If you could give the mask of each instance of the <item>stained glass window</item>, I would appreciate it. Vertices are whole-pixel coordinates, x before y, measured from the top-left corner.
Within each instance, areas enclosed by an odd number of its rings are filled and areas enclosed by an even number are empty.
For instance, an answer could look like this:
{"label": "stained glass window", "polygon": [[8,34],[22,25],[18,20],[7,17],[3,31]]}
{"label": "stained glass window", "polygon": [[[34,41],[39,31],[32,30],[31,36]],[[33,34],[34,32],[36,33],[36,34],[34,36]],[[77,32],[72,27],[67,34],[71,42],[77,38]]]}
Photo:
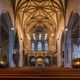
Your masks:
{"label": "stained glass window", "polygon": [[75,44],[73,46],[73,57],[74,59],[79,58],[80,58],[80,50],[79,52],[80,48],[79,45]]}
{"label": "stained glass window", "polygon": [[34,57],[33,59],[32,57],[31,62],[35,62],[36,61]]}
{"label": "stained glass window", "polygon": [[48,49],[48,42],[46,40],[45,45],[45,51],[49,50]]}
{"label": "stained glass window", "polygon": [[33,41],[32,43],[32,51],[36,50],[35,49],[35,45]]}
{"label": "stained glass window", "polygon": [[47,51],[48,49],[48,36],[47,32],[46,32],[41,28],[40,27],[36,30],[35,30],[31,36],[32,40],[31,39],[32,43],[31,42],[32,46],[31,44],[32,47],[32,51]]}
{"label": "stained glass window", "polygon": [[39,46],[37,46],[38,50],[42,50],[42,42],[39,41],[37,45]]}
{"label": "stained glass window", "polygon": [[45,63],[49,64],[49,60],[50,59],[46,58],[44,60]]}

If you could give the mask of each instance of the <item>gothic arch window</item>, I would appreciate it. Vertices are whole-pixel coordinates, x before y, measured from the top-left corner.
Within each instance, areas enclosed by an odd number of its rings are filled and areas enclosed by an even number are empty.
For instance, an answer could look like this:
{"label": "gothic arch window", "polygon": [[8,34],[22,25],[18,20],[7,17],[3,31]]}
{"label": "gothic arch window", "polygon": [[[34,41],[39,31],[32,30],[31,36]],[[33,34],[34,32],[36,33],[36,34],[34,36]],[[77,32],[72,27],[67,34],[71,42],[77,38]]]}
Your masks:
{"label": "gothic arch window", "polygon": [[45,51],[49,50],[48,49],[48,41],[45,41]]}
{"label": "gothic arch window", "polygon": [[45,66],[49,66],[50,62],[50,59],[46,57],[44,60],[44,64]]}
{"label": "gothic arch window", "polygon": [[44,60],[45,63],[49,64],[49,60],[50,59],[46,58]]}
{"label": "gothic arch window", "polygon": [[79,47],[78,45],[74,44],[73,47],[73,57],[74,59],[79,58],[80,58]]}
{"label": "gothic arch window", "polygon": [[35,66],[36,62],[36,60],[33,56],[30,60],[30,64],[31,66]]}
{"label": "gothic arch window", "polygon": [[35,31],[34,29],[34,33],[33,31],[31,37],[32,40],[31,41],[32,51],[48,51],[48,33],[46,31],[39,27],[39,29],[38,27]]}
{"label": "gothic arch window", "polygon": [[32,42],[32,51],[36,50],[35,49],[35,44],[36,43]]}
{"label": "gothic arch window", "polygon": [[40,40],[37,45],[38,50],[42,50],[42,42]]}
{"label": "gothic arch window", "polygon": [[31,62],[35,62],[36,61],[34,57],[33,59],[32,57]]}
{"label": "gothic arch window", "polygon": [[[71,43],[72,45],[71,46],[72,47],[72,59],[77,59],[77,58],[80,58],[80,26],[79,26],[80,25],[80,22],[79,22],[79,16],[77,16],[74,23],[76,24],[72,27],[72,32],[71,32]],[[76,22],[76,23],[75,22]]]}

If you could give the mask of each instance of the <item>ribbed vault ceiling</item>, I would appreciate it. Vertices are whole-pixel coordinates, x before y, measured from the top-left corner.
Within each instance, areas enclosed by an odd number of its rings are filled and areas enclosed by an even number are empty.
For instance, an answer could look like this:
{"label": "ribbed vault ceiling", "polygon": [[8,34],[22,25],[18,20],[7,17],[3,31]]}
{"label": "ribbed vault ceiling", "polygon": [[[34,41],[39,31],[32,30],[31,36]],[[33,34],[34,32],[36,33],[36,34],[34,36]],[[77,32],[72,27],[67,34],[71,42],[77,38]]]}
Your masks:
{"label": "ribbed vault ceiling", "polygon": [[64,17],[65,13],[66,6],[65,2],[69,1],[67,0],[11,0],[16,3],[14,4],[15,6],[15,11],[14,9],[15,13],[15,15],[18,19],[19,17],[20,22],[23,26],[25,23],[27,27],[27,25],[30,26],[32,24],[41,24],[39,23],[46,25],[51,25],[53,30],[54,29],[56,28],[57,29],[59,24],[61,20],[61,17]]}

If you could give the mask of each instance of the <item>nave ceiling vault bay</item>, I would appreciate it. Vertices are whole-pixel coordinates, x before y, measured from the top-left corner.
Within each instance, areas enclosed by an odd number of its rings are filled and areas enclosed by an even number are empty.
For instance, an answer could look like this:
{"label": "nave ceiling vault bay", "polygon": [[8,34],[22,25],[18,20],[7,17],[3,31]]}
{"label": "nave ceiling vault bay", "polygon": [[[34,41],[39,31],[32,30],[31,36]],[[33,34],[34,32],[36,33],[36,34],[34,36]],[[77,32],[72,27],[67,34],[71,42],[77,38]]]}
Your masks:
{"label": "nave ceiling vault bay", "polygon": [[[30,32],[30,31],[34,26],[38,24],[41,25],[45,25],[50,31],[50,33],[52,33],[56,35],[58,30],[60,26],[58,25],[61,23],[61,19],[66,17],[65,16],[65,15],[67,7],[68,0],[10,0],[12,3],[13,8],[16,20],[20,21],[19,22],[19,28],[17,29],[22,28],[20,29],[24,31],[21,32],[25,33],[24,32],[26,28],[26,33]],[[18,26],[18,23],[15,25]]]}
{"label": "nave ceiling vault bay", "polygon": [[61,18],[65,13],[66,6],[64,1],[68,1],[66,0],[12,0],[13,6],[14,7],[15,5],[15,11],[14,9],[15,15],[18,19],[19,17],[20,22],[22,26],[22,28],[26,27],[22,25],[26,24],[27,27],[30,26],[31,23],[37,24],[38,23],[42,23],[46,25],[46,24],[50,24],[54,32],[54,29],[58,29],[58,26],[60,22]]}

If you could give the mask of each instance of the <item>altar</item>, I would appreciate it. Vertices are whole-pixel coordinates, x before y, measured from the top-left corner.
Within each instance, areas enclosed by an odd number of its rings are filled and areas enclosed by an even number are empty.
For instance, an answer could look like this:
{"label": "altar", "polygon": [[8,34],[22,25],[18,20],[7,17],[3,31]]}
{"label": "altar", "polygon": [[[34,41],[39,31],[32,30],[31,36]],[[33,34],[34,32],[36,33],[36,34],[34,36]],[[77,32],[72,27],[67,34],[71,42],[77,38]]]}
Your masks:
{"label": "altar", "polygon": [[[24,58],[25,66],[34,66],[38,67],[41,66],[39,67],[50,66],[55,66],[53,65],[57,66],[57,57],[54,52],[50,51],[46,52],[40,51],[34,52],[28,51],[28,53],[24,56],[25,60]],[[26,63],[27,63],[27,64],[26,65]]]}

